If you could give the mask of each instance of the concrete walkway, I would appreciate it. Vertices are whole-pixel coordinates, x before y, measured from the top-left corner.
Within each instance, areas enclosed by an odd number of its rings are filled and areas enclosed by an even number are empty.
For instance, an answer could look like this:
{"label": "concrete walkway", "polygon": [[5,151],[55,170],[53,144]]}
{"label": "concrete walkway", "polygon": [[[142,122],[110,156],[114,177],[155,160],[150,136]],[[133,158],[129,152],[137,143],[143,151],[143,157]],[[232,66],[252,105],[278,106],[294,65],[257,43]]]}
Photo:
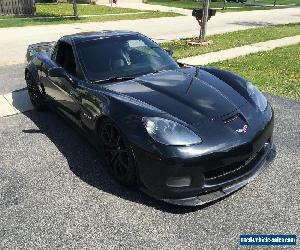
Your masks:
{"label": "concrete walkway", "polygon": [[[203,65],[219,61],[230,59],[237,57],[242,56],[253,53],[272,50],[276,48],[295,44],[300,43],[300,35],[297,36],[287,37],[280,39],[272,40],[244,46],[240,47],[233,48],[216,52],[204,54],[199,56],[191,57],[179,60],[181,62],[186,63],[192,65]],[[28,94],[26,88],[21,90],[12,92],[4,95],[0,95],[0,117],[10,116],[22,112],[28,111],[33,109],[29,99]]]}
{"label": "concrete walkway", "polygon": [[[167,6],[159,5],[159,3],[155,4],[136,3],[120,1],[115,5],[112,7],[127,8],[142,10],[150,10],[154,11],[173,12],[178,13],[184,15],[191,15],[192,11],[192,10],[182,8]],[[256,3],[257,5],[252,6],[253,8],[261,6],[268,7],[273,7],[273,4],[262,4]],[[226,7],[226,9],[242,9],[242,6],[238,7],[239,6],[234,6],[232,7]],[[281,6],[282,7],[294,7],[295,5],[296,4],[286,5],[279,5],[278,3],[277,7]],[[101,5],[110,6],[112,5],[106,3],[104,4],[100,1],[98,0],[97,4]],[[221,8],[212,8],[218,10],[223,10],[223,8],[219,7]],[[200,9],[201,5],[199,2],[199,7]],[[248,7],[252,7],[249,4]]]}
{"label": "concrete walkway", "polygon": [[197,56],[189,57],[177,61],[191,65],[206,65],[215,62],[222,61],[250,54],[259,52],[272,50],[279,47],[287,46],[296,44],[300,43],[300,35],[282,38],[281,39],[271,40],[254,44],[237,47],[225,50],[218,51],[204,54]]}
{"label": "concrete walkway", "polygon": [[[123,2],[121,1],[116,4],[118,5],[113,5],[113,6],[121,8],[128,8],[142,10],[160,11],[165,12],[173,12],[178,13],[184,15],[191,15],[192,11],[192,10],[185,9],[181,8],[158,5],[154,5],[141,3],[137,3]],[[110,6],[110,4],[104,4],[97,2],[97,4],[108,6]]]}
{"label": "concrete walkway", "polygon": [[28,94],[27,89],[21,89],[23,90],[18,90],[4,95],[0,95],[0,118],[3,117],[9,116],[28,111],[33,109],[33,107],[30,101]]}
{"label": "concrete walkway", "polygon": [[[191,37],[199,35],[199,27],[193,16],[181,16],[179,17],[158,18],[148,19],[103,22],[72,24],[66,24],[47,26],[33,26],[13,28],[1,28],[0,45],[0,66],[4,66],[24,63],[27,45],[44,41],[53,41],[66,34],[76,33],[80,32],[111,29],[116,30],[131,30],[141,32],[159,42]],[[300,7],[292,8],[268,10],[249,11],[230,13],[219,13],[208,22],[208,35],[246,29],[262,26],[300,22]]]}

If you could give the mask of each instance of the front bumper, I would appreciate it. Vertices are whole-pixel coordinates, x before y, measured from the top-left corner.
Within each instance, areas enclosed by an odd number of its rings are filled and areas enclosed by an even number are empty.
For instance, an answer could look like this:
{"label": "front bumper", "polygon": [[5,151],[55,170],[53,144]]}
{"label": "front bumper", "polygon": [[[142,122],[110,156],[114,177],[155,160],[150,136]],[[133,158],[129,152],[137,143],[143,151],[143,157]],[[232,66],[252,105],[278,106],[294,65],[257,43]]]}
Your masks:
{"label": "front bumper", "polygon": [[[161,153],[166,158],[161,158],[156,154],[152,154],[139,148],[135,148],[135,154],[138,166],[140,181],[140,187],[143,192],[159,200],[178,205],[191,206],[202,205],[219,199],[230,194],[244,186],[266,169],[276,157],[276,148],[272,141],[274,122],[272,118],[265,128],[257,133],[252,139],[246,140],[233,146],[226,146],[222,148],[213,148],[215,150],[201,151],[201,146],[188,148],[188,151],[181,151],[183,148],[167,148],[171,151]],[[169,177],[190,177],[191,181],[189,185],[177,186],[169,186],[167,182]]]}
{"label": "front bumper", "polygon": [[150,196],[159,200],[169,203],[182,206],[194,206],[203,205],[212,202],[228,195],[238,190],[247,184],[259,175],[273,162],[276,156],[277,151],[275,145],[270,143],[266,143],[263,147],[261,154],[258,158],[253,164],[253,165],[249,167],[250,170],[243,175],[235,178],[231,180],[224,185],[220,185],[220,188],[212,191],[205,191],[198,195],[186,198],[164,198],[156,193],[152,192],[144,186],[141,186],[141,190]]}
{"label": "front bumper", "polygon": [[276,156],[276,146],[273,144],[266,143],[264,147],[265,147],[265,152],[259,160],[254,168],[244,176],[233,181],[231,185],[223,187],[215,191],[204,193],[198,196],[191,197],[187,198],[175,199],[161,199],[166,202],[177,205],[188,206],[192,206],[203,205],[212,202],[228,195],[238,190],[247,184],[259,175],[273,162]]}

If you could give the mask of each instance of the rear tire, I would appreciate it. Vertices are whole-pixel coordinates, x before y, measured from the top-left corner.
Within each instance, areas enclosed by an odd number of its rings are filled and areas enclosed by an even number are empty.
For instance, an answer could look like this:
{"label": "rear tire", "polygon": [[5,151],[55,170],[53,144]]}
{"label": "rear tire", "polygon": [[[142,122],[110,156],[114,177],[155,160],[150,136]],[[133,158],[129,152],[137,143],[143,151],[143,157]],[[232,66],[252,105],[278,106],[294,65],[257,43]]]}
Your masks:
{"label": "rear tire", "polygon": [[100,143],[105,160],[107,166],[109,171],[116,180],[120,183],[127,186],[133,186],[137,184],[136,170],[134,158],[131,148],[129,144],[111,120],[105,118],[101,123],[98,129],[98,135]]}
{"label": "rear tire", "polygon": [[32,104],[36,110],[41,111],[45,111],[47,107],[46,104],[45,100],[45,96],[42,92],[43,90],[39,86],[33,77],[28,71],[26,74],[26,80],[28,91],[29,96]]}

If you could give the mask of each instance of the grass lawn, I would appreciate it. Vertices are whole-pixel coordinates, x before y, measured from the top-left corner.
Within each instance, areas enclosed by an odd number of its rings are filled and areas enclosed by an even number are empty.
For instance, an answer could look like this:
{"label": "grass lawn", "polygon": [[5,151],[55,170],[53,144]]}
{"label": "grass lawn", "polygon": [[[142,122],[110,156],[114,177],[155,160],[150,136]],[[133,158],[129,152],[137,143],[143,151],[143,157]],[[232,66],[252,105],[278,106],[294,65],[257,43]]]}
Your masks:
{"label": "grass lawn", "polygon": [[[161,5],[175,7],[187,9],[197,9],[202,8],[202,1],[188,0],[148,0],[148,4]],[[279,6],[274,7],[266,6],[256,6],[239,3],[231,2],[227,2],[226,6],[227,8],[223,10],[218,10],[218,12],[223,12],[242,11],[261,10],[265,10],[277,8],[283,8]],[[277,0],[277,5],[282,4],[289,4],[298,3],[300,6],[300,0]],[[210,8],[223,8],[224,5],[223,0],[219,0],[219,1],[210,3]],[[257,0],[256,2],[262,3],[273,4],[272,0],[260,0],[262,1]],[[239,7],[237,8],[229,8],[231,7]]]}
{"label": "grass lawn", "polygon": [[211,64],[213,66],[232,71],[252,81],[261,90],[276,95],[283,96],[294,99],[300,100],[300,44],[281,48],[279,48],[272,51],[258,53],[247,56]]}
{"label": "grass lawn", "polygon": [[295,23],[297,24],[292,24],[272,26],[262,27],[232,32],[210,36],[207,37],[208,40],[212,40],[214,44],[207,46],[190,46],[186,44],[188,39],[184,39],[176,41],[163,43],[162,46],[165,48],[173,48],[174,52],[174,58],[179,59],[202,54],[231,48],[250,44],[275,39],[277,39],[289,36],[300,35],[300,23]]}
{"label": "grass lawn", "polygon": [[[298,0],[277,0],[276,3],[276,4],[281,5],[290,5],[292,4],[300,6],[300,1]],[[256,0],[256,2],[261,2],[271,4],[275,3],[274,2],[274,0]]]}
{"label": "grass lawn", "polygon": [[[148,4],[164,5],[165,6],[175,7],[187,9],[192,9],[201,8],[202,6],[202,1],[186,0],[148,0]],[[223,2],[211,2],[210,5],[211,8],[222,8],[223,6]],[[229,3],[228,1],[227,6],[230,7],[241,7],[244,5],[237,3],[231,2]]]}
{"label": "grass lawn", "polygon": [[[141,11],[133,9],[123,8],[119,8],[115,7],[111,8],[107,6],[97,5],[86,5],[78,4],[78,15],[98,15],[100,16],[80,17],[77,19],[73,17],[65,18],[60,18],[63,16],[69,16],[73,15],[73,4],[61,3],[58,4],[36,4],[36,17],[40,18],[28,18],[12,16],[0,16],[0,28],[7,27],[13,27],[34,25],[63,24],[69,23],[92,22],[97,22],[119,20],[123,20],[142,19],[158,17],[175,16],[179,16],[180,14],[169,12],[147,11]],[[106,14],[122,14],[125,13],[132,13],[118,16],[110,16]],[[50,19],[44,19],[41,17],[55,17]]]}
{"label": "grass lawn", "polygon": [[[131,13],[136,13],[140,11],[138,10],[126,8],[117,8],[115,7],[111,8],[106,6],[100,5],[78,4],[78,11],[79,15],[101,15],[111,13],[109,14]],[[61,3],[57,4],[36,4],[36,16],[64,16],[73,15],[73,6],[72,4],[64,3]]]}

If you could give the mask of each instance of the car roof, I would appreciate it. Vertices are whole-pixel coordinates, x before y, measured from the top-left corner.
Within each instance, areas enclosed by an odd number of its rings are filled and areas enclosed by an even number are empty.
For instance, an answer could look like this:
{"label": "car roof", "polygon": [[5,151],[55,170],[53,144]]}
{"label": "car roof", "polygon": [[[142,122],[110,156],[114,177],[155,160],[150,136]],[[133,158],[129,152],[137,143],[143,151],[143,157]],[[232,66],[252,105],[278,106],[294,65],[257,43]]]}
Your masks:
{"label": "car roof", "polygon": [[102,30],[104,31],[92,32],[85,32],[79,33],[63,36],[60,40],[71,43],[70,42],[72,41],[76,43],[80,43],[82,42],[89,41],[97,39],[107,38],[124,36],[131,35],[135,35],[139,34],[138,32],[128,31],[114,30],[116,31],[108,30]]}

